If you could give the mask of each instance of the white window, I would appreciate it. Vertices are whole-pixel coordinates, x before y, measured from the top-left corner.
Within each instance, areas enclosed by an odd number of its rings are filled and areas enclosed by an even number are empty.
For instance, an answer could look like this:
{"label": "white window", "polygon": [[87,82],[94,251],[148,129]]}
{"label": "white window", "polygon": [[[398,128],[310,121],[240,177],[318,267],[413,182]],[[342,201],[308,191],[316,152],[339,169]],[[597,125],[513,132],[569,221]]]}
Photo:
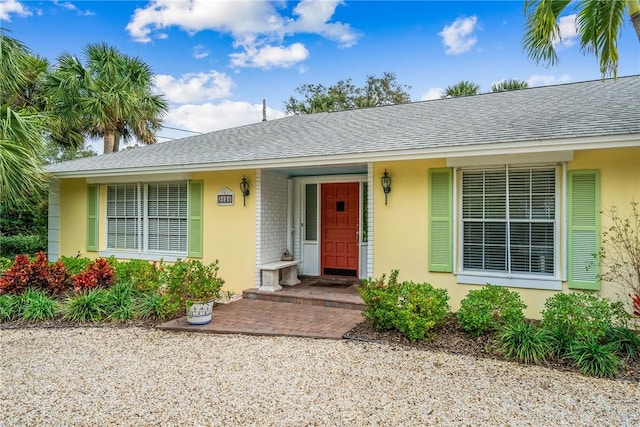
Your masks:
{"label": "white window", "polygon": [[120,184],[107,186],[107,249],[146,252],[186,253],[187,249],[188,225],[188,209],[187,182],[177,183],[145,184]]}
{"label": "white window", "polygon": [[525,277],[552,278],[558,276],[558,216],[556,210],[558,195],[558,171],[556,167],[506,167],[491,169],[462,169],[461,174],[461,273],[468,275],[478,274],[499,277]]}

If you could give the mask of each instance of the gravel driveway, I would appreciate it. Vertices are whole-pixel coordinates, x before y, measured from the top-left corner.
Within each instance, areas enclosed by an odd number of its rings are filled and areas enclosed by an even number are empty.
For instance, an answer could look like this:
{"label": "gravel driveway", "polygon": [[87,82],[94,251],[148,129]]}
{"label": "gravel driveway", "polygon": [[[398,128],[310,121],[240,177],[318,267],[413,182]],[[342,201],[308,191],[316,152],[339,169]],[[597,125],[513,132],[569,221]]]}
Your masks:
{"label": "gravel driveway", "polygon": [[492,360],[397,348],[376,344],[349,341],[164,332],[145,328],[106,328],[32,329],[0,329],[0,425],[13,426],[149,426],[408,426],[429,425],[640,426],[640,387],[634,383],[588,378],[574,374]]}

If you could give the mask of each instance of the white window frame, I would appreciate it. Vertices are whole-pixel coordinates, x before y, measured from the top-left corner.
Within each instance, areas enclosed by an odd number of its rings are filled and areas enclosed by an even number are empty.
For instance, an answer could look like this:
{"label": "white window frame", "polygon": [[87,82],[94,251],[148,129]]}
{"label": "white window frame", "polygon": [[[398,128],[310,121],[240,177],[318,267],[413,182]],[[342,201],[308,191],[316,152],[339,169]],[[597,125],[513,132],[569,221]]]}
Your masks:
{"label": "white window frame", "polygon": [[111,248],[107,246],[109,243],[108,233],[109,227],[109,219],[106,207],[104,215],[106,225],[104,232],[105,249],[99,251],[99,256],[104,257],[113,256],[117,258],[129,259],[133,258],[149,260],[164,260],[170,262],[186,258],[188,254],[188,225],[184,230],[186,242],[185,251],[175,251],[149,250],[149,218],[148,214],[149,190],[149,185],[166,185],[177,184],[184,185],[187,196],[185,210],[186,216],[180,217],[188,223],[188,208],[189,204],[188,181],[159,182],[115,183],[110,184],[106,184],[106,202],[108,205],[108,194],[110,186],[131,185],[137,185],[138,200],[136,201],[138,214],[137,218],[140,225],[137,235],[138,245],[138,249],[127,249]]}
{"label": "white window frame", "polygon": [[[562,276],[563,268],[561,264],[562,259],[561,255],[563,250],[564,228],[561,220],[565,214],[563,206],[565,182],[564,175],[564,167],[556,164],[505,164],[490,166],[484,166],[462,167],[456,168],[454,176],[454,213],[458,230],[454,237],[457,246],[456,255],[456,267],[457,282],[461,284],[484,285],[488,283],[508,287],[553,290],[562,290]],[[507,170],[507,180],[509,168],[520,170],[528,168],[554,168],[556,180],[555,194],[554,245],[553,253],[554,267],[553,276],[530,273],[486,271],[474,270],[464,270],[463,260],[464,244],[463,246],[464,237],[462,203],[462,172],[467,171]],[[509,254],[509,241],[507,237],[507,254]],[[505,220],[509,222],[508,215]]]}

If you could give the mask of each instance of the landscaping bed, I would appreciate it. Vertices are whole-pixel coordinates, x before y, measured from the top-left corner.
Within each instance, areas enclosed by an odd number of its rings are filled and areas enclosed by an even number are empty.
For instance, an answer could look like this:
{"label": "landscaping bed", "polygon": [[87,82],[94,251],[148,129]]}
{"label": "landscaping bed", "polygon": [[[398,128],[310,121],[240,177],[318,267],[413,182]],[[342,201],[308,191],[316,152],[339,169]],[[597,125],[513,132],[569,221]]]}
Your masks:
{"label": "landscaping bed", "polygon": [[[488,358],[498,360],[508,360],[499,349],[499,342],[494,336],[486,335],[475,337],[465,332],[454,314],[451,314],[443,325],[437,328],[433,340],[411,341],[401,333],[395,330],[380,331],[375,329],[369,321],[365,320],[348,332],[344,337],[346,339],[367,342],[373,342],[405,349],[410,348],[426,351],[438,351],[450,354],[465,355],[480,358]],[[614,379],[640,383],[640,359],[626,361],[627,367]],[[565,360],[551,360],[537,365],[561,371],[580,372],[571,363]]]}

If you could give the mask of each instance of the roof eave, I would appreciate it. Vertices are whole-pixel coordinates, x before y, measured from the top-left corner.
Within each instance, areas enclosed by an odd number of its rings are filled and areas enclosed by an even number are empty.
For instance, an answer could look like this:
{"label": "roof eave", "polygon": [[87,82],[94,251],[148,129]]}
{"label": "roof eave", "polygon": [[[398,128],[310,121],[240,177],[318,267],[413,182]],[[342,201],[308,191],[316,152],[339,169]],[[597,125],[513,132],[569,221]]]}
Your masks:
{"label": "roof eave", "polygon": [[50,173],[55,178],[100,178],[122,176],[139,176],[159,174],[181,174],[205,171],[239,170],[273,168],[339,165],[375,162],[383,160],[389,161],[442,158],[481,155],[500,155],[551,152],[557,151],[631,147],[640,146],[640,134],[632,134],[612,135],[588,137],[503,142],[431,147],[416,149],[401,149],[359,153],[258,160],[187,164],[183,165],[168,165],[128,168],[55,172]]}

